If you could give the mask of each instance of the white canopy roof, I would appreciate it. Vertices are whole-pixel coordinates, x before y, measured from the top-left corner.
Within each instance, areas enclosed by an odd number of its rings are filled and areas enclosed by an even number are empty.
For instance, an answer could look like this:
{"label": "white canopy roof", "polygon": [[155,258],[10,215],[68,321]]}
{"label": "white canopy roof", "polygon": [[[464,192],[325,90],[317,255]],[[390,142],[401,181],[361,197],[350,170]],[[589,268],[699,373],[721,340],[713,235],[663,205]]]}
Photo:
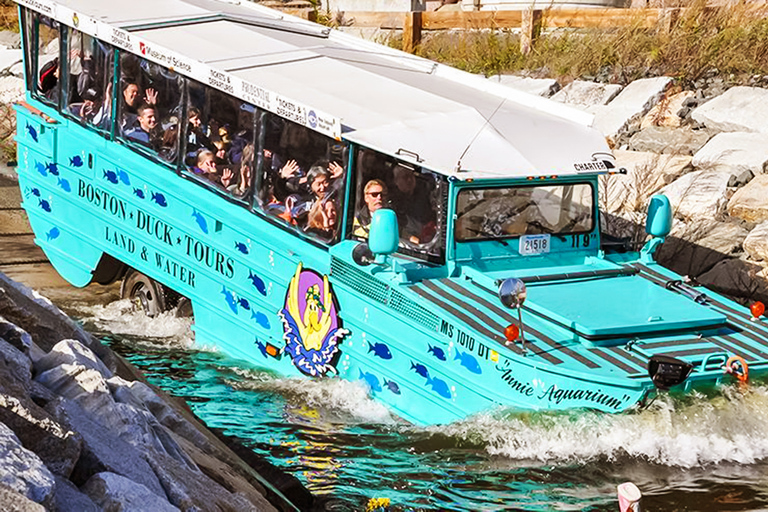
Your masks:
{"label": "white canopy roof", "polygon": [[[65,24],[74,25],[65,15],[74,12],[102,24],[120,28],[147,44],[182,56],[237,79],[291,99],[340,120],[343,138],[422,165],[435,171],[461,179],[570,175],[594,172],[603,160],[612,159],[603,135],[589,127],[591,116],[557,103],[508,88],[467,73],[269,10],[245,0],[239,3],[216,0],[132,0],[128,2],[107,2],[103,0],[34,0],[16,0],[38,10],[41,3],[60,6],[55,16]],[[97,36],[114,44],[101,28]],[[189,76],[182,64],[174,69]],[[598,161],[598,166],[578,165]],[[77,28],[86,30],[82,21]]]}

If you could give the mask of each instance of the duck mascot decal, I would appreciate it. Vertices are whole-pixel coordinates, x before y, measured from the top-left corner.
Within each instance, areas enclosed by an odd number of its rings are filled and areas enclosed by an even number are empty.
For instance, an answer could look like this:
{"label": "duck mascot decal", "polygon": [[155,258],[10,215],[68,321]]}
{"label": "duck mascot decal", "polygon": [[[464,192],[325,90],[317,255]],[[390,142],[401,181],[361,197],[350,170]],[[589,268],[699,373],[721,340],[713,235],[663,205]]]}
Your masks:
{"label": "duck mascot decal", "polygon": [[327,276],[322,276],[313,270],[303,269],[300,262],[288,288],[284,308],[278,313],[283,322],[285,347],[284,352],[290,356],[295,366],[302,372],[311,376],[320,376],[335,368],[335,357],[338,352],[338,345],[350,332],[342,327],[342,321],[338,315],[338,307]]}

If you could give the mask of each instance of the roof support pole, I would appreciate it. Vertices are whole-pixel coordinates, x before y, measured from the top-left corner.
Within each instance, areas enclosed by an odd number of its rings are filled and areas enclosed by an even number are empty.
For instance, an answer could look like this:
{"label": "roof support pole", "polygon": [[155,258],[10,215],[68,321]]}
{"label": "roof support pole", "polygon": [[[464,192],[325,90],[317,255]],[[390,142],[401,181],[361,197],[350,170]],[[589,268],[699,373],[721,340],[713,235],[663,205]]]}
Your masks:
{"label": "roof support pole", "polygon": [[541,31],[542,19],[542,10],[525,9],[522,13],[521,36],[521,53],[526,56],[533,48],[533,46]]}
{"label": "roof support pole", "polygon": [[416,47],[420,44],[422,27],[422,12],[418,11],[405,12],[405,15],[403,25],[403,51],[410,53],[414,53]]}

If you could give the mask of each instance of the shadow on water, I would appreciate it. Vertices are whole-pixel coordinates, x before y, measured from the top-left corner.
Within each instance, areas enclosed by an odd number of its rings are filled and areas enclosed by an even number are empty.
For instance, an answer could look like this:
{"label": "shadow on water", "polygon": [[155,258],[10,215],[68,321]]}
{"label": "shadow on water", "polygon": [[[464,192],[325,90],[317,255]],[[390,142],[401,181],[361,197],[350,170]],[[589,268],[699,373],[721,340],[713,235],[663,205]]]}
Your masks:
{"label": "shadow on water", "polygon": [[658,399],[645,410],[612,416],[588,411],[548,412],[496,411],[444,426],[419,428],[392,417],[384,407],[368,398],[366,390],[358,384],[332,379],[316,381],[284,378],[204,348],[194,347],[187,321],[168,316],[151,320],[131,312],[128,304],[120,301],[104,306],[81,306],[75,311],[87,327],[143,371],[151,382],[188,401],[195,413],[211,427],[233,437],[273,463],[298,477],[314,494],[327,497],[327,510],[363,510],[370,497],[390,497],[393,510],[497,511],[502,510],[617,510],[616,485],[631,480],[644,491],[643,510],[650,511],[760,510],[768,508],[768,435],[768,387],[758,383],[745,391],[732,387],[710,395]]}

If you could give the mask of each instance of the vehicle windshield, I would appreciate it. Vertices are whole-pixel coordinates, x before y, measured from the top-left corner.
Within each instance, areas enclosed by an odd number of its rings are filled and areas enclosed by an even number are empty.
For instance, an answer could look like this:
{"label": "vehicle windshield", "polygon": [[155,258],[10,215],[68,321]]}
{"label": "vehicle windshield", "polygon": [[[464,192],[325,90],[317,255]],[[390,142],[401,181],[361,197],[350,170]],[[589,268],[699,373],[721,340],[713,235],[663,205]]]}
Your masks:
{"label": "vehicle windshield", "polygon": [[587,183],[539,186],[527,186],[461,190],[458,195],[456,225],[456,241],[468,241],[514,237],[529,234],[567,234],[588,232],[592,230],[594,225],[594,196],[592,186]]}

